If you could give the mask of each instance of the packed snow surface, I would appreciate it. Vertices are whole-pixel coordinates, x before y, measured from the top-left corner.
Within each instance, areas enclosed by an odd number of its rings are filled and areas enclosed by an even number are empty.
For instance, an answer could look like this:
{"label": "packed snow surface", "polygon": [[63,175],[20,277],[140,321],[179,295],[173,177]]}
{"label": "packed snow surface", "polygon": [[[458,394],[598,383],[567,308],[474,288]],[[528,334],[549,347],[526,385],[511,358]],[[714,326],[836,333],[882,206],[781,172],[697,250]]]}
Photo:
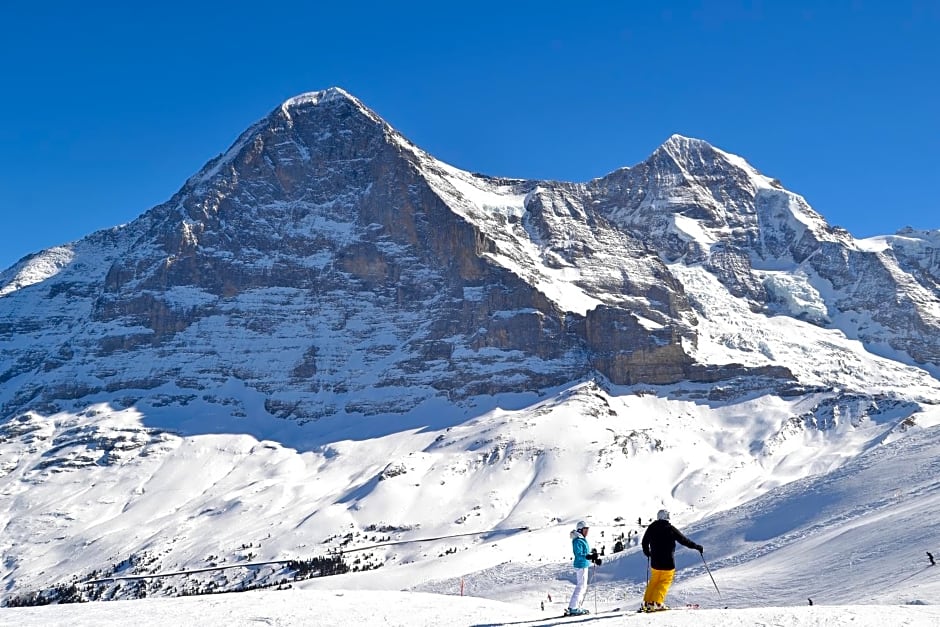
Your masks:
{"label": "packed snow surface", "polygon": [[641,616],[628,607],[618,612],[604,606],[597,615],[562,618],[562,603],[554,603],[542,610],[538,607],[525,607],[478,598],[391,591],[372,592],[287,590],[275,592],[254,592],[198,597],[7,609],[0,611],[0,625],[24,627],[46,627],[57,625],[76,627],[123,627],[129,624],[174,627],[197,624],[344,627],[351,625],[399,627],[494,627],[516,625],[535,627],[570,625],[608,627],[645,625],[659,627],[751,627],[757,625],[785,627],[807,625],[838,627],[930,626],[940,624],[940,606],[853,606],[773,607],[738,610],[704,609],[676,610]]}

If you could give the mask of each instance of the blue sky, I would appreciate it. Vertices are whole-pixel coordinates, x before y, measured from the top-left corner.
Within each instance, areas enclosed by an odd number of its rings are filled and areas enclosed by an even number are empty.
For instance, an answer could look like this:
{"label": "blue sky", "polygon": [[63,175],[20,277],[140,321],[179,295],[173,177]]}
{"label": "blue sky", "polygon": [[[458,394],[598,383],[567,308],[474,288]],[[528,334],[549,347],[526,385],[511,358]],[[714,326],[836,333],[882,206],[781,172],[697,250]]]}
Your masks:
{"label": "blue sky", "polygon": [[226,149],[241,131],[292,95],[339,85],[354,94],[410,139],[434,155],[461,168],[496,175],[581,181],[642,161],[673,132],[700,138],[742,157],[808,200],[829,221],[860,237],[893,232],[902,227],[940,229],[940,1],[856,1],[540,2],[242,2],[78,3],[5,0],[0,5],[0,269],[24,255],[129,221],[168,198],[206,161]]}

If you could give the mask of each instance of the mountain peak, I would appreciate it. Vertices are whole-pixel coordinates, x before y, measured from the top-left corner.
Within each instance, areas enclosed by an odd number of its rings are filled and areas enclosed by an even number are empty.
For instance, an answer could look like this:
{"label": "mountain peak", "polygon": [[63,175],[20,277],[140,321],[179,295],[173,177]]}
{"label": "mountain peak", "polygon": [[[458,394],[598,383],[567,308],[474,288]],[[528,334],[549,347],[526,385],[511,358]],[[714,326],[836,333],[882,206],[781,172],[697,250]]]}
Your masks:
{"label": "mountain peak", "polygon": [[359,101],[346,91],[339,87],[334,86],[323,90],[306,92],[290,98],[285,101],[281,106],[282,110],[307,105],[316,105],[338,101],[351,101],[361,105]]}
{"label": "mountain peak", "polygon": [[319,116],[334,117],[345,120],[344,104],[347,112],[351,109],[370,122],[366,127],[372,128],[376,126],[385,128],[389,133],[392,129],[384,120],[360,101],[342,88],[334,86],[323,90],[307,92],[289,98],[263,118],[255,123],[242,133],[227,151],[209,162],[195,175],[188,180],[184,188],[197,186],[209,180],[230,163],[259,136],[274,132],[283,127],[286,121],[286,128],[291,128],[300,119],[312,119]]}
{"label": "mountain peak", "polygon": [[323,90],[308,92],[289,98],[277,109],[290,120],[292,111],[302,110],[338,103],[346,103],[351,104],[357,109],[375,122],[383,123],[383,120],[366,106],[358,99],[340,87],[333,86]]}
{"label": "mountain peak", "polygon": [[664,154],[680,164],[687,165],[691,162],[714,161],[717,156],[726,157],[727,154],[719,150],[706,141],[677,134],[672,134],[654,153]]}
{"label": "mountain peak", "polygon": [[707,141],[678,134],[673,134],[663,143],[662,147],[666,149],[677,149],[687,151],[691,149],[715,149]]}
{"label": "mountain peak", "polygon": [[708,170],[708,164],[714,165],[720,163],[744,174],[756,188],[779,188],[779,184],[762,174],[742,157],[722,150],[704,140],[673,134],[652,154],[664,155],[676,163],[687,175],[696,176],[703,174],[703,167]]}

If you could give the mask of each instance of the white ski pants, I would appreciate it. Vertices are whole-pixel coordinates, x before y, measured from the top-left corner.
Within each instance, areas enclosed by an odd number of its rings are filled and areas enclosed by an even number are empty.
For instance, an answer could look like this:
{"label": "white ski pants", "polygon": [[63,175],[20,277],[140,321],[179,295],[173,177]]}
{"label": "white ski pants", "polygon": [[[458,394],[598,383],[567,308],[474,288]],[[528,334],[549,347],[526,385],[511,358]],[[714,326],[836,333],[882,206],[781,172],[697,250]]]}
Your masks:
{"label": "white ski pants", "polygon": [[575,568],[576,583],[568,608],[580,608],[587,590],[588,582],[589,567],[582,568]]}

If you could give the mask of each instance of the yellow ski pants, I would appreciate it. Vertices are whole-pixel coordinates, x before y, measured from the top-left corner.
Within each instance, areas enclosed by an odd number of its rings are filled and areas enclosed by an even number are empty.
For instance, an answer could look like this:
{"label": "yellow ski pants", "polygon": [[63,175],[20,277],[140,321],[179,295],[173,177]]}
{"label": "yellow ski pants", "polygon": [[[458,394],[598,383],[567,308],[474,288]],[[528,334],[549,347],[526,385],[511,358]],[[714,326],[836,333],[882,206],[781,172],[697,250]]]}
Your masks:
{"label": "yellow ski pants", "polygon": [[675,570],[663,570],[651,569],[651,575],[643,597],[643,603],[657,603],[664,604],[669,588],[673,581]]}

